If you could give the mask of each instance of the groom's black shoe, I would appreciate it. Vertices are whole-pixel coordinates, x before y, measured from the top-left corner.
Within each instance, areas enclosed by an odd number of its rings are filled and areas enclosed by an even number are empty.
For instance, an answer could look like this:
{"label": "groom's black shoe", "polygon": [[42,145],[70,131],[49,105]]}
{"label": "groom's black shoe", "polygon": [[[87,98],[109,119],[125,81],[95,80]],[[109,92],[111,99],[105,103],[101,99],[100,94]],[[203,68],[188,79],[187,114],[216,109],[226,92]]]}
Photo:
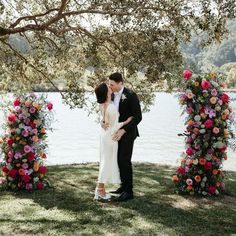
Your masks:
{"label": "groom's black shoe", "polygon": [[119,188],[118,189],[114,191],[110,191],[110,193],[115,194],[119,194],[123,193],[123,188],[121,187]]}
{"label": "groom's black shoe", "polygon": [[120,196],[115,199],[115,201],[121,202],[129,200],[134,198],[133,195],[133,193],[123,192]]}

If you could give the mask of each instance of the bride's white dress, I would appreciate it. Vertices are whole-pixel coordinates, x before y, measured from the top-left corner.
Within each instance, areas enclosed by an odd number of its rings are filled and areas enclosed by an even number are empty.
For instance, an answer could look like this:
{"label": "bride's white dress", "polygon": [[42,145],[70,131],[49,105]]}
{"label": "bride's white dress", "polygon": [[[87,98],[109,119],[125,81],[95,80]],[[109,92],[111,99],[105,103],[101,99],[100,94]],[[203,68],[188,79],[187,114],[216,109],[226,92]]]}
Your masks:
{"label": "bride's white dress", "polygon": [[101,111],[104,115],[105,117],[105,121],[109,123],[109,127],[105,131],[102,127],[101,129],[100,142],[100,162],[99,171],[98,182],[101,183],[108,183],[119,184],[121,183],[117,157],[118,147],[118,142],[112,140],[112,137],[115,132],[122,127],[123,123],[124,122],[120,123],[118,121],[119,117],[119,113],[116,108],[114,104],[110,103],[107,108],[105,112],[101,109]]}

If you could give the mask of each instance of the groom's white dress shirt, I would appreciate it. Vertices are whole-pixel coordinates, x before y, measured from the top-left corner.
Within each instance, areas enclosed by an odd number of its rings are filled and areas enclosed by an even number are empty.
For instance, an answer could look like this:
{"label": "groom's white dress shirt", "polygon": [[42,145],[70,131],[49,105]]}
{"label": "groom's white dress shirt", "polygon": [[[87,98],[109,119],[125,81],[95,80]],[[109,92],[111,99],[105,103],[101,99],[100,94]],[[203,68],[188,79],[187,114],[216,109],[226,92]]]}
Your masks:
{"label": "groom's white dress shirt", "polygon": [[118,111],[119,109],[119,103],[124,89],[124,85],[121,90],[118,92],[114,92],[114,98],[113,102],[117,109]]}

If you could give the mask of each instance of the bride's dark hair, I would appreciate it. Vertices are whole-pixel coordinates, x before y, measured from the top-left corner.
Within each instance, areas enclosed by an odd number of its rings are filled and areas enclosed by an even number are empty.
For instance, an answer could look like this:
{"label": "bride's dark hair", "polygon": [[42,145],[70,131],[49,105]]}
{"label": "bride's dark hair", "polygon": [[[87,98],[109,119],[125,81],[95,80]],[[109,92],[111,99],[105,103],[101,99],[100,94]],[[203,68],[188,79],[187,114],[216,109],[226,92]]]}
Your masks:
{"label": "bride's dark hair", "polygon": [[99,85],[95,88],[95,92],[97,100],[97,101],[99,104],[103,103],[107,100],[108,88],[106,84],[104,83],[103,83]]}

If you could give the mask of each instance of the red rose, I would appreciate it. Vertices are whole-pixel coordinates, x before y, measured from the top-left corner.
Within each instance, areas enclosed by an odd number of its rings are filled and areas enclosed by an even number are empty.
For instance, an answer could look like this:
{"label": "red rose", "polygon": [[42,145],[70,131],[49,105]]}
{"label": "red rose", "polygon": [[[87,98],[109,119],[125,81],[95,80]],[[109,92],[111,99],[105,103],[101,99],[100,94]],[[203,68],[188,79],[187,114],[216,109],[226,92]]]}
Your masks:
{"label": "red rose", "polygon": [[29,175],[24,175],[21,177],[22,179],[25,183],[29,182],[31,178],[30,177]]}
{"label": "red rose", "polygon": [[215,194],[216,190],[216,187],[212,186],[209,186],[207,190],[208,193],[211,194]]}
{"label": "red rose", "polygon": [[9,170],[5,165],[2,167],[2,171],[6,173],[10,172],[9,171]]}
{"label": "red rose", "polygon": [[21,103],[19,98],[16,98],[13,102],[14,106],[19,106]]}
{"label": "red rose", "polygon": [[48,104],[47,102],[47,106],[48,110],[52,110],[53,109],[53,105],[50,101]]}
{"label": "red rose", "polygon": [[15,178],[17,174],[17,170],[15,169],[11,169],[9,172],[9,176],[13,178]]}
{"label": "red rose", "polygon": [[39,171],[41,174],[45,174],[47,170],[47,167],[45,166],[41,166],[39,167]]}
{"label": "red rose", "polygon": [[35,156],[35,154],[31,152],[28,154],[28,159],[27,157],[28,161],[30,161],[34,160]]}
{"label": "red rose", "polygon": [[36,183],[36,188],[40,190],[42,190],[44,188],[44,184],[43,183],[39,181],[39,182]]}
{"label": "red rose", "polygon": [[186,151],[187,155],[191,156],[194,152],[192,148],[189,147],[189,149],[188,147]]}
{"label": "red rose", "polygon": [[229,102],[229,96],[227,94],[223,93],[222,97],[221,95],[221,100],[225,103]]}
{"label": "red rose", "polygon": [[209,119],[205,121],[204,124],[207,129],[209,129],[213,127],[213,121],[210,119]]}
{"label": "red rose", "polygon": [[15,114],[10,114],[8,117],[8,121],[13,123],[13,122],[17,121],[15,120],[17,119]]}
{"label": "red rose", "polygon": [[14,142],[14,140],[10,138],[6,140],[8,141],[7,142],[9,146],[12,146]]}
{"label": "red rose", "polygon": [[179,175],[180,174],[184,174],[185,173],[185,169],[183,167],[179,167],[178,170]]}

